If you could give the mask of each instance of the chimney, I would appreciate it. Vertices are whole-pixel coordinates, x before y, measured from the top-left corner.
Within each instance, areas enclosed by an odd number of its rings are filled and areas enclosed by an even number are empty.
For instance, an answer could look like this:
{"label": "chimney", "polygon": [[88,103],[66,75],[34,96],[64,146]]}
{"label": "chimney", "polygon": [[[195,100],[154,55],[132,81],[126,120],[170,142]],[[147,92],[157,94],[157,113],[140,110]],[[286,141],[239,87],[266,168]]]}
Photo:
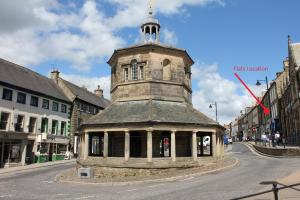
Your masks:
{"label": "chimney", "polygon": [[88,90],[86,86],[84,85],[82,85],[81,88],[85,90]]}
{"label": "chimney", "polygon": [[59,76],[60,72],[56,69],[54,69],[51,73],[51,79],[55,80],[56,84],[57,83]]}
{"label": "chimney", "polygon": [[103,91],[100,87],[100,86],[99,84],[96,90],[94,90],[95,95],[97,95],[99,97],[103,97]]}

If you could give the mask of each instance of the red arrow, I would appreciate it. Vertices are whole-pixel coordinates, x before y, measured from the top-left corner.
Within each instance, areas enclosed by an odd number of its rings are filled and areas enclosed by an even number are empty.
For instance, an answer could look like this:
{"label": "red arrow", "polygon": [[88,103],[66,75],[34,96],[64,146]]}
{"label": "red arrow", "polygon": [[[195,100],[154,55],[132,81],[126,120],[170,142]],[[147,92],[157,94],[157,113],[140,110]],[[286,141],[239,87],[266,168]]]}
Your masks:
{"label": "red arrow", "polygon": [[270,114],[270,110],[264,106],[261,102],[254,94],[250,89],[239,76],[237,73],[234,73],[234,74],[237,78],[244,86],[249,92],[257,102],[263,109],[265,115],[266,115]]}

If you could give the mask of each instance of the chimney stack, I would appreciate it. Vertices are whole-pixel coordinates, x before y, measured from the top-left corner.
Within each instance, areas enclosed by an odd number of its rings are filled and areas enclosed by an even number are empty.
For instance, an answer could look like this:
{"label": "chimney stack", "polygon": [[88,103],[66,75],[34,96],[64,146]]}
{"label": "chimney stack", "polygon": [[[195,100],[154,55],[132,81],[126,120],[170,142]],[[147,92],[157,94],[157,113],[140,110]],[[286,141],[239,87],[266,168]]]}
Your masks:
{"label": "chimney stack", "polygon": [[54,69],[51,73],[51,79],[53,79],[57,84],[59,76],[60,72],[56,69]]}
{"label": "chimney stack", "polygon": [[99,97],[103,97],[103,91],[100,87],[100,86],[99,84],[96,90],[94,90],[95,95],[97,95]]}

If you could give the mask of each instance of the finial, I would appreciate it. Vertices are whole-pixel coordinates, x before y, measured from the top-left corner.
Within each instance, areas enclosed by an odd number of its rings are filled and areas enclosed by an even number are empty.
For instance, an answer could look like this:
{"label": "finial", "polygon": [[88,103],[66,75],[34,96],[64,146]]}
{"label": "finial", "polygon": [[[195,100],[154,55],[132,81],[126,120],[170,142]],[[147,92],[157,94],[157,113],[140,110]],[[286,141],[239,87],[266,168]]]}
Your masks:
{"label": "finial", "polygon": [[288,35],[288,44],[291,44],[291,37],[292,36]]}

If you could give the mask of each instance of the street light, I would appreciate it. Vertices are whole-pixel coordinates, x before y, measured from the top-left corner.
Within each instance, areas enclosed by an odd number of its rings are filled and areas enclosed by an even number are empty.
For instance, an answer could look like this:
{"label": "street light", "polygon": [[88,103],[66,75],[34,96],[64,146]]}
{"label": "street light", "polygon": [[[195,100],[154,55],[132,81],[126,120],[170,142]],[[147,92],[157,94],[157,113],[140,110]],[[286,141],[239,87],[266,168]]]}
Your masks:
{"label": "street light", "polygon": [[218,123],[217,114],[217,102],[215,102],[209,105],[210,110],[214,105],[216,109],[216,120]]}

